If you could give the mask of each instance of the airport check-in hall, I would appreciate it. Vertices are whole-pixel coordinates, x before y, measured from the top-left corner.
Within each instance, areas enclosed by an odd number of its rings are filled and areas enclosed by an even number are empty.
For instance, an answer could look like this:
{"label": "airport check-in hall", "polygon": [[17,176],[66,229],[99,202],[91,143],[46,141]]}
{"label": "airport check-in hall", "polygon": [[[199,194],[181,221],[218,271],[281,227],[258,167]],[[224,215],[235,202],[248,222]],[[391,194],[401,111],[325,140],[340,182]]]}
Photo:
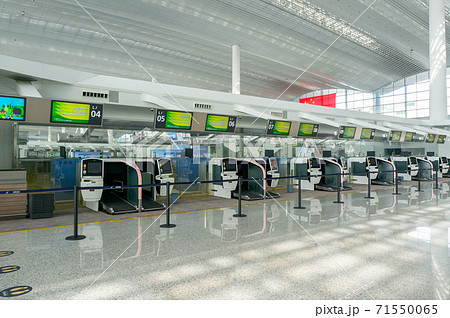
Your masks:
{"label": "airport check-in hall", "polygon": [[[0,9],[0,300],[380,300],[437,301],[450,299],[450,122],[450,70],[446,52],[449,42],[450,5],[445,0],[339,1],[268,0],[250,1],[232,0],[148,1],[90,0],[3,0]],[[425,308],[415,306],[413,314],[419,316]]]}

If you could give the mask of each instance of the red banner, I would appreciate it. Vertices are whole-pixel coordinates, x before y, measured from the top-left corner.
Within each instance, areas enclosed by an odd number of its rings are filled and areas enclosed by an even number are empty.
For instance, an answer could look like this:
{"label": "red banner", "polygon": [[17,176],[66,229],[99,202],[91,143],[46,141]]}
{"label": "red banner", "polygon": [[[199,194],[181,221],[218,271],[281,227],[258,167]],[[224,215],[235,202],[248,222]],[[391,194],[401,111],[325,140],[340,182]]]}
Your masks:
{"label": "red banner", "polygon": [[300,99],[299,102],[303,104],[308,104],[336,108],[336,93],[332,93],[334,94],[330,94]]}

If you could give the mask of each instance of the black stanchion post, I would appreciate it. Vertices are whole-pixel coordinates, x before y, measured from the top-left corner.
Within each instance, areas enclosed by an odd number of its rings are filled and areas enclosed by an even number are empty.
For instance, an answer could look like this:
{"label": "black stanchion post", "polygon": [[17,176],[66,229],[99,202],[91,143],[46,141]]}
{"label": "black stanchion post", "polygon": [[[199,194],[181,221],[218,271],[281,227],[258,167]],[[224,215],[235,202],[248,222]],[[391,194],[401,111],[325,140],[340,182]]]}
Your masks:
{"label": "black stanchion post", "polygon": [[395,192],[391,194],[396,195],[400,195],[402,194],[398,192],[398,174],[396,168],[393,172],[395,180]]}
{"label": "black stanchion post", "polygon": [[418,179],[418,190],[416,191],[421,192],[424,190],[421,190],[421,170],[422,169],[418,168],[418,175],[417,173]]}
{"label": "black stanchion post", "polygon": [[341,201],[341,197],[340,193],[341,189],[341,180],[342,174],[337,174],[336,176],[338,179],[337,185],[338,183],[337,191],[337,200],[333,202],[335,203],[343,203],[345,202]]}
{"label": "black stanchion post", "polygon": [[439,190],[438,178],[439,168],[439,167],[436,168],[435,179],[436,179],[435,182],[436,180],[435,188],[433,189],[438,190]]}
{"label": "black stanchion post", "polygon": [[369,199],[373,199],[375,198],[371,196],[371,182],[370,173],[371,172],[367,171],[368,185],[368,189],[367,196],[363,198]]}
{"label": "black stanchion post", "polygon": [[78,187],[76,184],[74,187],[74,235],[66,237],[66,240],[74,241],[77,240],[81,240],[86,238],[86,236],[82,235],[78,235]]}
{"label": "black stanchion post", "polygon": [[233,217],[246,217],[246,215],[241,213],[242,211],[242,197],[241,199],[242,193],[242,178],[240,175],[238,178],[238,213],[233,215]]}
{"label": "black stanchion post", "polygon": [[171,203],[170,196],[170,182],[167,182],[166,185],[166,224],[163,224],[159,226],[162,228],[171,228],[176,227],[176,225],[170,223],[170,207]]}
{"label": "black stanchion post", "polygon": [[301,178],[299,175],[298,180],[298,206],[294,207],[294,209],[305,209],[305,207],[302,207],[301,202]]}

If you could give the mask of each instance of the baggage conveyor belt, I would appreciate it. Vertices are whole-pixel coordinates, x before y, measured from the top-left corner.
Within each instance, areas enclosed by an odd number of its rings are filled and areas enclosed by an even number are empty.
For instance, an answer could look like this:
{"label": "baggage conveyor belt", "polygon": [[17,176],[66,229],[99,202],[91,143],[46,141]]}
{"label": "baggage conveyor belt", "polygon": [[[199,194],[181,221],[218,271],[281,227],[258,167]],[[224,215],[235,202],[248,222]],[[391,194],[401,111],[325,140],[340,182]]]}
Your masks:
{"label": "baggage conveyor belt", "polygon": [[138,208],[126,200],[120,197],[111,191],[104,191],[102,195],[101,199],[99,203],[104,211],[110,214],[128,213],[133,212],[138,212]]}

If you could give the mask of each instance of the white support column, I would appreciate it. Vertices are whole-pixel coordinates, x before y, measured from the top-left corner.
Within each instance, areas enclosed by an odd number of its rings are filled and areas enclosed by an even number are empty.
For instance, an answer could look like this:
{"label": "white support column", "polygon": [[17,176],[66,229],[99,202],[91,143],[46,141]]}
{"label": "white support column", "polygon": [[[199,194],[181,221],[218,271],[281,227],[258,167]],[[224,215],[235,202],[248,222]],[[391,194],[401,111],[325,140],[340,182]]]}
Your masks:
{"label": "white support column", "polygon": [[447,120],[447,98],[446,75],[446,49],[445,26],[445,5],[444,0],[433,0],[429,2],[429,49],[430,71],[430,121],[440,121]]}
{"label": "white support column", "polygon": [[235,94],[240,94],[240,46],[238,45],[232,45],[232,93]]}

